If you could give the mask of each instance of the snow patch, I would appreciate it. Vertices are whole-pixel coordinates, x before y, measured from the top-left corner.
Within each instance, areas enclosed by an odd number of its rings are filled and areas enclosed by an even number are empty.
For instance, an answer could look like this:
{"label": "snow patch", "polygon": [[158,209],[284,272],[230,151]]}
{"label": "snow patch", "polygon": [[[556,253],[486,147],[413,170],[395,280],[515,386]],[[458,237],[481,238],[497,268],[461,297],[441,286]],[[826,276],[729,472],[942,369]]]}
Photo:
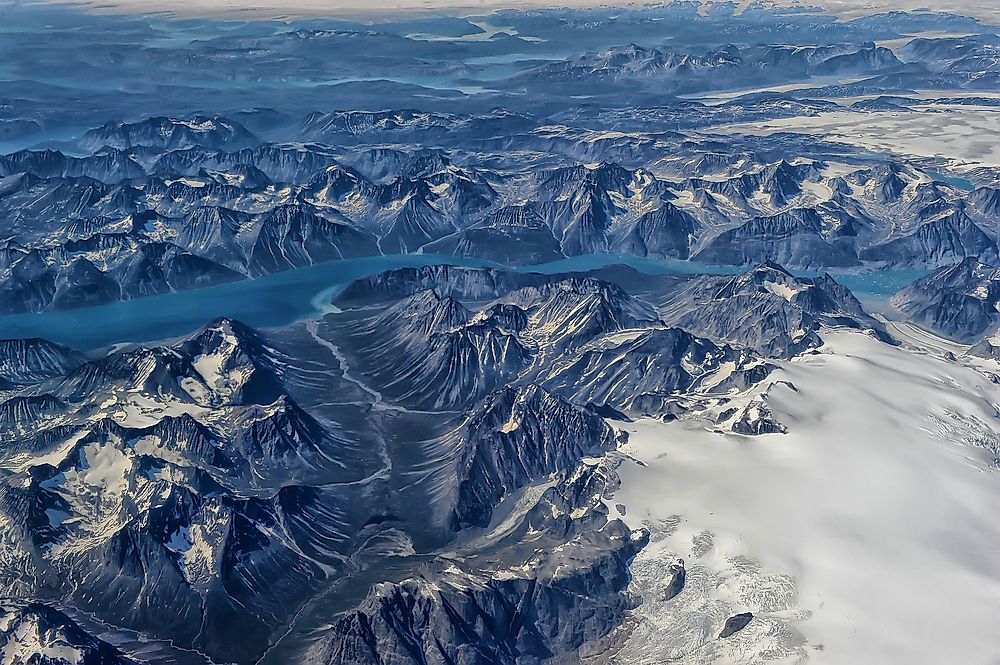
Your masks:
{"label": "snow patch", "polygon": [[764,287],[771,293],[779,296],[791,302],[792,298],[807,287],[802,286],[798,287],[794,287],[784,284],[768,281],[764,281]]}

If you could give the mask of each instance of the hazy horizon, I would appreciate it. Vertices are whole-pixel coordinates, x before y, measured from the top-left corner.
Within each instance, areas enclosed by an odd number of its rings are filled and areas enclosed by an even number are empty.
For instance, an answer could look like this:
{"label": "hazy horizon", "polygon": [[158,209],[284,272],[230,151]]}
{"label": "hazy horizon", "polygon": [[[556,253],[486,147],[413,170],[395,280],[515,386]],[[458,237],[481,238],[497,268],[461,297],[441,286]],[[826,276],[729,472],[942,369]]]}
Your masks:
{"label": "hazy horizon", "polygon": [[[443,0],[396,0],[378,7],[362,0],[253,0],[249,2],[230,0],[175,0],[168,11],[158,0],[38,0],[55,4],[77,5],[101,13],[136,13],[179,18],[258,18],[262,19],[319,17],[348,18],[398,17],[399,12],[414,15],[425,14],[472,15],[506,9],[560,9],[610,7],[633,8],[673,4],[669,2],[641,2],[594,0],[471,0],[460,2],[447,2]],[[990,1],[938,0],[929,3],[918,0],[880,0],[875,4],[861,0],[770,0],[768,6],[806,9],[814,7],[846,19],[893,11],[917,11],[948,12],[1000,23],[1000,6]],[[751,0],[742,0],[738,12],[751,4]],[[702,5],[723,4],[722,0],[708,0]]]}

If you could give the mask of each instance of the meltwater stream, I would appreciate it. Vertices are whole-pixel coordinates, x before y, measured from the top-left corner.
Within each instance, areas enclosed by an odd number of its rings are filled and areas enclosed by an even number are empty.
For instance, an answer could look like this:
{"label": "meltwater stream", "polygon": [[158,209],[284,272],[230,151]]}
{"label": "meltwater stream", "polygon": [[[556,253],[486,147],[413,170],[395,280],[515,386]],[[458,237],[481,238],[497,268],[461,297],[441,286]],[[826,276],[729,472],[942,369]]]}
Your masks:
{"label": "meltwater stream", "polygon": [[[595,254],[563,259],[545,264],[523,267],[504,266],[477,259],[425,254],[368,257],[330,262],[227,284],[112,303],[83,309],[0,316],[0,339],[41,337],[85,352],[124,343],[160,340],[187,334],[220,317],[233,318],[255,328],[277,327],[321,315],[337,289],[354,280],[396,268],[441,264],[475,267],[485,266],[548,274],[590,271],[613,265],[624,265],[646,274],[734,274],[747,270],[745,266],[711,266],[688,261]],[[853,290],[865,302],[883,300],[928,271],[886,271],[854,274],[836,274],[835,278]]]}

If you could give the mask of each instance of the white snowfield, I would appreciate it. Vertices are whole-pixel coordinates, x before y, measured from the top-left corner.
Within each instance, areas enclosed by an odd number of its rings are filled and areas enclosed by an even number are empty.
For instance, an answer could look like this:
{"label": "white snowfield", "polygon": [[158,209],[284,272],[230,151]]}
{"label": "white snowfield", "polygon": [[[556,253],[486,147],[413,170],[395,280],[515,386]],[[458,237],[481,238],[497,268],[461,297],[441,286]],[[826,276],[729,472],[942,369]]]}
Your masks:
{"label": "white snowfield", "polygon": [[[936,349],[894,348],[858,332],[831,331],[821,352],[786,362],[761,388],[776,420],[787,426],[790,433],[747,437],[711,431],[697,423],[645,421],[627,424],[631,439],[623,451],[641,462],[624,461],[619,470],[623,485],[612,501],[626,505],[629,526],[651,528],[651,543],[635,562],[632,591],[644,597],[627,629],[631,631],[616,663],[767,663],[993,665],[1000,661],[996,624],[1000,608],[1000,478],[995,460],[1000,458],[1000,387],[990,381],[989,372],[944,359]],[[675,599],[664,600],[665,568],[679,556],[687,563],[687,585]],[[747,628],[726,640],[717,637],[727,617],[747,610],[755,615]]]}
{"label": "white snowfield", "polygon": [[[995,148],[995,138],[1000,130],[1000,112],[996,107],[938,103],[919,106],[908,112],[864,112],[847,109],[821,113],[815,116],[803,116],[759,122],[740,123],[712,129],[711,133],[766,136],[781,132],[795,132],[861,147],[915,157],[935,157],[946,161],[949,167],[960,172],[975,168],[1000,166],[1000,156]],[[988,92],[980,96],[995,99],[997,94]],[[951,92],[937,91],[939,97],[949,97]],[[840,103],[847,104],[857,99],[841,99]]]}
{"label": "white snowfield", "polygon": [[[168,3],[161,0],[46,0],[44,1],[77,4],[98,12],[131,12],[183,17],[205,17],[222,16],[246,19],[261,18],[322,16],[380,17],[407,14],[436,14],[469,15],[510,8],[522,9],[590,7],[642,7],[653,2],[618,0],[386,0],[375,2],[360,0],[174,0]],[[768,4],[785,7],[818,7],[846,19],[882,12],[925,10],[949,12],[991,20],[1000,19],[1000,3],[992,0],[878,0],[777,0]],[[738,0],[738,11],[751,4],[751,0]],[[727,0],[708,0],[702,3],[706,7]]]}

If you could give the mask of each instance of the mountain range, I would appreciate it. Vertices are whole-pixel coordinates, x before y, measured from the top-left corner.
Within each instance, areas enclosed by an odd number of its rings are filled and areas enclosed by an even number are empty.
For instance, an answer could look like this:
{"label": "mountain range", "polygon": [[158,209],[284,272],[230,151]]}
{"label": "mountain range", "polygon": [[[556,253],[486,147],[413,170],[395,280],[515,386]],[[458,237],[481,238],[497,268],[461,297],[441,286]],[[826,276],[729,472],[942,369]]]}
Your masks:
{"label": "mountain range", "polygon": [[184,18],[29,2],[0,9],[0,604],[0,665],[544,665],[688,662],[986,662],[998,655],[983,625],[1000,610],[990,549],[997,496],[990,475],[1000,461],[995,389],[1000,379],[1000,170],[993,143],[1000,37],[987,21],[929,10],[842,18],[822,10],[754,2],[674,2],[660,5],[502,10],[478,16],[399,15]]}

